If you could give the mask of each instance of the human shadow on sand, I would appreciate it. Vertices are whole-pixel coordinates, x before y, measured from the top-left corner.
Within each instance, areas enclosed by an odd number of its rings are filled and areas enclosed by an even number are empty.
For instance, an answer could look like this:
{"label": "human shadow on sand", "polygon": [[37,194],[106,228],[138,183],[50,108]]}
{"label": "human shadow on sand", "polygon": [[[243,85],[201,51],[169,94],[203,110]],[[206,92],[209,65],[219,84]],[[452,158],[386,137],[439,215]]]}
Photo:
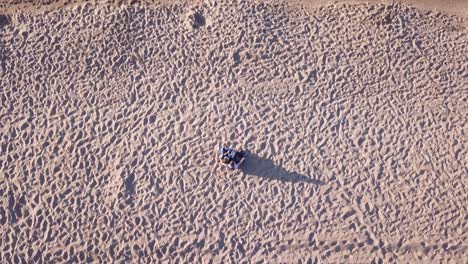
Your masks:
{"label": "human shadow on sand", "polygon": [[306,175],[301,174],[297,172],[290,172],[283,168],[277,165],[275,165],[271,159],[259,157],[259,156],[255,154],[249,153],[245,161],[241,166],[242,172],[249,175],[253,175],[264,178],[268,180],[276,180],[284,182],[299,183],[306,183],[310,184],[321,185],[326,184],[318,179],[314,179]]}

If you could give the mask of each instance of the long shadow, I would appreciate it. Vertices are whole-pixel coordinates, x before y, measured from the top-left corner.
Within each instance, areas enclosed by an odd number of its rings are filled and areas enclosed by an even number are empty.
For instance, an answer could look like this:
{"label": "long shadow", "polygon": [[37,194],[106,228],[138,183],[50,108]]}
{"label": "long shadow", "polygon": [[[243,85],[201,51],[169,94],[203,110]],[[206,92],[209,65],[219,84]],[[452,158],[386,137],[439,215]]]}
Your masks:
{"label": "long shadow", "polygon": [[285,182],[298,183],[305,183],[319,185],[324,185],[325,183],[317,179],[314,179],[306,175],[301,174],[297,172],[290,172],[283,168],[279,166],[275,165],[271,159],[263,158],[255,154],[249,153],[247,158],[241,166],[241,171],[246,174],[253,175],[264,178],[268,180],[276,180]]}

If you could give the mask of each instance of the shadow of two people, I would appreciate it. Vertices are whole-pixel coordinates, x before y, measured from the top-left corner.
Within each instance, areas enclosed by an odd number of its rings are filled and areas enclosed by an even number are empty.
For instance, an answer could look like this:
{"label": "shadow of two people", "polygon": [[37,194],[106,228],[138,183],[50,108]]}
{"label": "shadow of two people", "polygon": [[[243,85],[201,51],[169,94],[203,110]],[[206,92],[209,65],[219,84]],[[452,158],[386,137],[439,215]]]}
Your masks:
{"label": "shadow of two people", "polygon": [[305,175],[295,172],[290,172],[280,166],[275,165],[271,159],[263,158],[255,154],[249,153],[248,157],[241,167],[241,171],[248,175],[252,175],[264,178],[268,180],[276,180],[284,182],[297,183],[303,183],[319,185],[324,185],[325,183],[317,179],[310,178],[309,176]]}

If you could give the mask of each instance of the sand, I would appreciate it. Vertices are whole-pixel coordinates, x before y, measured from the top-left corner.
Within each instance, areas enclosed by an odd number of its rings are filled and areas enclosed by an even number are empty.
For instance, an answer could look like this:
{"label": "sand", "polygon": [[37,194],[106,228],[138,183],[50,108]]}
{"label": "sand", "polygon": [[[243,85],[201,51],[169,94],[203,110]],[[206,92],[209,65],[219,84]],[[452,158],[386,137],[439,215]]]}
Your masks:
{"label": "sand", "polygon": [[[468,114],[467,71],[468,40],[465,16],[433,8],[422,9],[406,4],[347,2],[286,3],[277,1],[207,1],[151,3],[62,2],[50,5],[13,3],[0,6],[0,198],[0,263],[127,262],[244,263],[248,262],[297,263],[464,263],[468,262],[467,191],[468,160],[467,145]],[[240,171],[228,172],[216,160],[215,150],[220,144],[247,149],[250,155]]]}

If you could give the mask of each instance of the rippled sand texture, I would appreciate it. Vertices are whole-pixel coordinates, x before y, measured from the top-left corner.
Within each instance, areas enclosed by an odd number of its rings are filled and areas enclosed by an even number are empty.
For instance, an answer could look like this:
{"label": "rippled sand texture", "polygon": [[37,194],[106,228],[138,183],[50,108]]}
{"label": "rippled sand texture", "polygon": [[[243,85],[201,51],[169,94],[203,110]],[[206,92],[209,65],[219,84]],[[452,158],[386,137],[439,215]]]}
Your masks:
{"label": "rippled sand texture", "polygon": [[[242,1],[216,1],[192,6],[177,4],[163,6],[73,5],[42,13],[17,12],[1,16],[0,151],[0,262],[133,261],[231,262],[266,260],[270,262],[406,262],[421,261],[467,263],[467,115],[467,31],[461,18],[397,5],[339,5],[307,10],[300,7]],[[228,173],[215,160],[215,148],[222,144],[246,148],[251,154],[241,172]]]}

